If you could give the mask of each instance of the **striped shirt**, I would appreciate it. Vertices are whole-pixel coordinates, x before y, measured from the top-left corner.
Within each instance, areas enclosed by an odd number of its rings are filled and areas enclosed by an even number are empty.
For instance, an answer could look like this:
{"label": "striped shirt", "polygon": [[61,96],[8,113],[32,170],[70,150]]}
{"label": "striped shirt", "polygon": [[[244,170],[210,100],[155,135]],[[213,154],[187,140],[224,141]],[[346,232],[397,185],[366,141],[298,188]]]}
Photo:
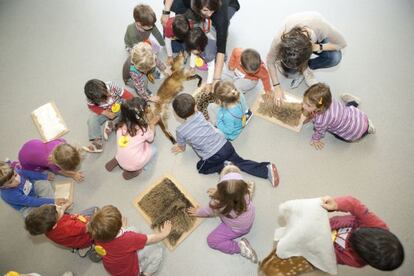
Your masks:
{"label": "striped shirt", "polygon": [[314,126],[314,133],[311,140],[318,140],[322,139],[327,131],[335,134],[348,141],[354,141],[359,139],[368,129],[368,118],[366,114],[353,106],[347,106],[333,99],[332,103],[328,110],[323,113],[318,113],[313,120]]}
{"label": "striped shirt", "polygon": [[199,157],[205,160],[209,158],[218,152],[224,145],[227,141],[223,134],[217,129],[210,124],[204,117],[201,112],[197,112],[176,129],[177,145],[183,146],[188,143],[193,149]]}

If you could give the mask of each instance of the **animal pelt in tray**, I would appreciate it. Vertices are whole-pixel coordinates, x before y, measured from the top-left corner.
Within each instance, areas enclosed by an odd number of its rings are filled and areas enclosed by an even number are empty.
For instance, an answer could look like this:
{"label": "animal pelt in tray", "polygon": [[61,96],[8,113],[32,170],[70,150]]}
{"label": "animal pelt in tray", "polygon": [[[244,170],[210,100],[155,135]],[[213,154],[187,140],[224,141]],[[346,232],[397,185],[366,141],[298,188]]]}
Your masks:
{"label": "animal pelt in tray", "polygon": [[266,116],[275,118],[285,124],[292,126],[297,126],[299,125],[302,113],[302,103],[297,103],[283,102],[281,106],[279,107],[275,104],[273,95],[264,94],[258,108],[258,112]]}

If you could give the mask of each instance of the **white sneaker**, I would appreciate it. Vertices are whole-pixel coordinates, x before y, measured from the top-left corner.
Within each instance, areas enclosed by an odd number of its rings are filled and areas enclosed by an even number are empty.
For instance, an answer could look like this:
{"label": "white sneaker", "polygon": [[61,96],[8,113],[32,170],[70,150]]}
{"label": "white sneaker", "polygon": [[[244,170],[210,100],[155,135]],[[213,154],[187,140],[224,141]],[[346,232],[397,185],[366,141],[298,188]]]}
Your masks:
{"label": "white sneaker", "polygon": [[290,86],[291,89],[295,89],[296,88],[301,84],[304,79],[304,76],[303,75],[299,75],[299,76],[292,80]]}
{"label": "white sneaker", "polygon": [[350,102],[354,102],[358,104],[359,105],[361,104],[361,100],[357,97],[351,94],[345,93],[340,96],[340,97],[342,101],[346,104]]}
{"label": "white sneaker", "polygon": [[319,82],[315,79],[313,72],[308,68],[310,67],[306,68],[303,72],[303,75],[306,83],[309,87]]}
{"label": "white sneaker", "polygon": [[243,238],[238,242],[241,252],[240,255],[250,260],[254,263],[257,263],[258,261],[257,255],[255,251],[251,246],[247,239]]}
{"label": "white sneaker", "polygon": [[370,119],[368,119],[368,134],[374,134],[376,132],[376,128],[375,127]]}

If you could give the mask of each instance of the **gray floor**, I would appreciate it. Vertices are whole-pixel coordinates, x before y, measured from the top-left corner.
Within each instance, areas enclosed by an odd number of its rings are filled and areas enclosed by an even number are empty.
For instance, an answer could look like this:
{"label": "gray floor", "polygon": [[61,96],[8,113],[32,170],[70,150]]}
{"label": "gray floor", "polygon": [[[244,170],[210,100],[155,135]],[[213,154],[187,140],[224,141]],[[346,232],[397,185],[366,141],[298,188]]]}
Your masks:
{"label": "gray floor", "polygon": [[[403,266],[393,273],[381,273],[371,268],[357,269],[339,266],[339,275],[412,275],[414,268],[412,231],[413,227],[413,145],[414,133],[412,129],[414,79],[411,74],[414,61],[412,54],[414,16],[413,0],[389,1],[384,0],[352,1],[241,1],[242,8],[232,21],[229,34],[228,51],[236,46],[256,48],[265,57],[270,44],[284,17],[298,11],[317,10],[342,31],[349,45],[344,51],[343,60],[339,66],[331,70],[321,70],[316,73],[317,78],[329,84],[335,96],[350,91],[363,99],[361,107],[375,123],[378,133],[354,144],[345,144],[328,135],[326,139],[326,148],[319,153],[308,145],[313,128],[307,126],[298,134],[276,126],[256,117],[234,144],[240,155],[253,159],[275,161],[282,175],[279,189],[272,189],[267,181],[249,177],[257,183],[255,201],[257,215],[253,229],[247,236],[262,259],[271,249],[273,231],[277,225],[277,205],[289,199],[350,194],[359,198],[384,219],[405,245],[406,260]],[[0,0],[0,65],[1,101],[0,116],[2,131],[0,138],[0,158],[16,158],[19,147],[28,139],[39,137],[30,117],[30,111],[49,101],[55,101],[71,131],[64,138],[75,144],[85,144],[87,140],[86,122],[88,114],[83,93],[83,84],[90,78],[121,81],[121,66],[124,59],[123,36],[126,26],[132,19],[132,11],[135,1],[48,1],[12,1]],[[159,150],[156,166],[130,182],[123,181],[119,170],[107,174],[103,167],[115,152],[115,140],[112,136],[103,154],[88,156],[81,166],[87,180],[75,187],[75,211],[94,205],[115,204],[131,223],[147,233],[149,228],[131,204],[132,199],[155,180],[167,173],[172,174],[203,205],[208,201],[205,191],[216,183],[217,175],[198,175],[195,169],[196,155],[190,150],[179,156],[173,156],[169,150],[171,146],[161,134],[155,139]],[[44,275],[57,275],[70,269],[78,275],[106,275],[103,265],[91,263],[57,247],[43,237],[31,238],[23,228],[23,222],[18,213],[2,202],[0,206],[0,274],[12,269],[22,272],[36,271]],[[241,257],[226,255],[208,248],[205,237],[218,223],[218,219],[208,219],[173,252],[167,252],[161,275],[255,275],[257,267]],[[162,0],[148,1],[160,15]],[[300,96],[305,89],[303,85],[293,92]],[[185,91],[191,92],[195,86],[191,82]]]}

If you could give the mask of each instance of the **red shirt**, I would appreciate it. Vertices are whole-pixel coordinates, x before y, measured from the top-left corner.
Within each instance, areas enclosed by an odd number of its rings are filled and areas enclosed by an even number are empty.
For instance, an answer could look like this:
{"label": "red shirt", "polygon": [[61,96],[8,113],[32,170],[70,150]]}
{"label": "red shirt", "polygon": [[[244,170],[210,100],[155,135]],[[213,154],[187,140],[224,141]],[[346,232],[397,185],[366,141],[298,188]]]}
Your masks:
{"label": "red shirt", "polygon": [[106,102],[100,103],[102,104],[97,105],[93,103],[88,100],[87,105],[90,110],[98,115],[99,115],[105,110],[111,110],[112,105],[116,103],[120,103],[121,99],[128,100],[132,99],[134,97],[133,96],[128,90],[124,89],[120,86],[114,82],[108,82],[106,83],[105,83],[108,91],[110,95],[109,96]]}
{"label": "red shirt", "polygon": [[378,217],[357,199],[350,196],[336,197],[335,199],[338,205],[338,211],[344,212],[348,212],[352,215],[338,216],[330,218],[331,230],[338,230],[342,229],[342,231],[348,229],[349,234],[342,234],[342,241],[340,241],[341,237],[337,237],[334,242],[334,245],[336,257],[339,264],[343,264],[355,267],[362,267],[366,265],[365,261],[360,258],[356,252],[354,252],[349,243],[349,238],[357,228],[368,227],[382,228],[388,230],[388,226]]}
{"label": "red shirt", "polygon": [[58,244],[71,248],[85,248],[91,246],[93,242],[92,239],[86,230],[86,225],[89,221],[89,217],[73,214],[64,214],[62,218],[57,222],[57,226],[46,234],[49,239]]}
{"label": "red shirt", "polygon": [[102,248],[106,251],[106,255],[102,256],[104,268],[108,271],[110,275],[115,276],[137,276],[140,271],[137,251],[144,248],[147,242],[147,235],[134,232],[130,231],[126,231],[120,236],[109,242],[105,242],[95,241],[95,244],[104,247]]}

